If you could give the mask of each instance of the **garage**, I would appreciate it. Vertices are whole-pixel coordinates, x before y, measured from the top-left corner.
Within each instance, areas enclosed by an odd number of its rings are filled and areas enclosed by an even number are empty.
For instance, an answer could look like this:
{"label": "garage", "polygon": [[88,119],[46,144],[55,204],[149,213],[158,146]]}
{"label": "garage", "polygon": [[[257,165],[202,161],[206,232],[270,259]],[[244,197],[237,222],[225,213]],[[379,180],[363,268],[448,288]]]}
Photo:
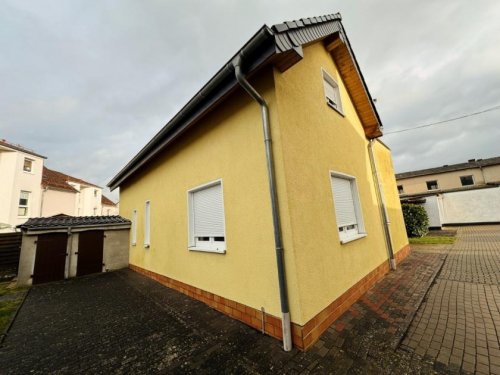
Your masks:
{"label": "garage", "polygon": [[115,270],[128,267],[128,254],[130,221],[119,216],[108,216],[76,217],[64,215],[58,215],[46,218],[32,218],[18,227],[22,232],[22,241],[18,275],[18,285],[26,285],[37,284],[61,280],[78,276],[82,276]]}

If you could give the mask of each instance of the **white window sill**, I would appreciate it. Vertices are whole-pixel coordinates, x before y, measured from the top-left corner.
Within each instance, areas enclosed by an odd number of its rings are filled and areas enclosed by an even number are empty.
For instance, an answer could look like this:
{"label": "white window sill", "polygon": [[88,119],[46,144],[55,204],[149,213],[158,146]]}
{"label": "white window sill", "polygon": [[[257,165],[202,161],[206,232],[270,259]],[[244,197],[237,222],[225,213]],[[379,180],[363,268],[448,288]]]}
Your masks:
{"label": "white window sill", "polygon": [[144,244],[144,248],[150,248],[150,244]]}
{"label": "white window sill", "polygon": [[331,105],[328,101],[326,102],[328,106],[329,107],[337,112],[343,117],[345,117],[345,116],[342,110],[341,110],[337,108],[332,104]]}
{"label": "white window sill", "polygon": [[365,233],[360,233],[355,235],[354,235],[340,241],[341,244],[345,244],[365,237],[368,235]]}
{"label": "white window sill", "polygon": [[188,250],[190,251],[209,252],[213,253],[224,254],[226,253],[226,249],[218,249],[199,247],[195,247],[189,247]]}

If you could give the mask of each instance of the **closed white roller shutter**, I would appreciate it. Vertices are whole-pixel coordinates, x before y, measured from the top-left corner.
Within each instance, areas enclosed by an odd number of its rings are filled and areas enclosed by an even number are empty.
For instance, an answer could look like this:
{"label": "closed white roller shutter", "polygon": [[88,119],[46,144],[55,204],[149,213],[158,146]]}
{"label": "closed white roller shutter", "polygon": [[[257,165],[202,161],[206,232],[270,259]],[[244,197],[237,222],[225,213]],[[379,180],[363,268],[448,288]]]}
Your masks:
{"label": "closed white roller shutter", "polygon": [[194,237],[224,237],[224,212],[222,192],[222,188],[221,184],[217,184],[192,193],[193,215],[193,221]]}
{"label": "closed white roller shutter", "polygon": [[357,224],[356,214],[353,196],[352,183],[349,179],[340,178],[332,176],[332,185],[337,224],[339,228],[345,226]]}

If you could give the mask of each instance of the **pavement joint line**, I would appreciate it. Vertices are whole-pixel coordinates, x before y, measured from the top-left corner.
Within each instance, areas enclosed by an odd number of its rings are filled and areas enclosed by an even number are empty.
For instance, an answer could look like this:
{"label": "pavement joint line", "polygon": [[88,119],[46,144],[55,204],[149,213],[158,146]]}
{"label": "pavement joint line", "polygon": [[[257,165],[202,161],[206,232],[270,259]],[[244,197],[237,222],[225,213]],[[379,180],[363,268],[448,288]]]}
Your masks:
{"label": "pavement joint line", "polygon": [[[400,346],[403,341],[407,336],[409,328],[414,319],[417,314],[423,303],[426,299],[430,291],[436,280],[440,274],[443,268],[452,246],[451,245],[446,248],[445,255],[442,260],[440,267],[435,272],[429,280],[426,285],[426,292],[420,297],[415,306],[415,307],[406,318],[402,325],[398,330],[401,333],[395,335],[395,338],[391,346],[393,350],[397,350]],[[410,348],[407,349],[411,350]]]}
{"label": "pavement joint line", "polygon": [[1,347],[15,320],[28,295],[31,290],[31,286],[24,294],[21,303],[17,306],[16,310],[11,318],[9,323],[7,327],[4,332],[0,335],[0,347]]}

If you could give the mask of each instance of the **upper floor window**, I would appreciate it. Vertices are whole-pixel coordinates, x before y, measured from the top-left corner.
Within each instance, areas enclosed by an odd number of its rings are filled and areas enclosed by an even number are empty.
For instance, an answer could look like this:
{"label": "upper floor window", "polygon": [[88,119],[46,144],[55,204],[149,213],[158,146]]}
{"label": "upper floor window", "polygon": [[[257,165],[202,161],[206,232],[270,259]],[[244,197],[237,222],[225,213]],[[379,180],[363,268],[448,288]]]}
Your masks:
{"label": "upper floor window", "polygon": [[223,193],[221,180],[194,189],[188,192],[189,210],[189,248],[192,250],[197,250],[224,253],[226,249]]}
{"label": "upper floor window", "polygon": [[33,172],[33,160],[32,160],[28,158],[24,158],[23,169],[23,171],[28,172]]}
{"label": "upper floor window", "polygon": [[398,193],[400,194],[404,194],[404,190],[403,185],[397,185]]}
{"label": "upper floor window", "polygon": [[29,200],[30,192],[26,191],[21,191],[20,194],[18,209],[18,216],[28,216]]}
{"label": "upper floor window", "polygon": [[96,189],[94,189],[94,197],[97,197],[98,195],[98,190]]}
{"label": "upper floor window", "polygon": [[359,238],[366,236],[361,209],[357,187],[356,178],[348,175],[332,172],[331,175],[331,184],[337,224],[341,243],[346,243]]}
{"label": "upper floor window", "polygon": [[328,105],[343,115],[343,111],[341,99],[339,87],[337,83],[326,71],[322,70],[324,88],[325,98]]}
{"label": "upper floor window", "polygon": [[460,176],[461,185],[464,186],[474,185],[474,180],[472,175],[468,175],[466,176]]}
{"label": "upper floor window", "polygon": [[436,190],[438,189],[438,185],[437,180],[433,180],[429,181],[426,181],[427,189],[430,190]]}

